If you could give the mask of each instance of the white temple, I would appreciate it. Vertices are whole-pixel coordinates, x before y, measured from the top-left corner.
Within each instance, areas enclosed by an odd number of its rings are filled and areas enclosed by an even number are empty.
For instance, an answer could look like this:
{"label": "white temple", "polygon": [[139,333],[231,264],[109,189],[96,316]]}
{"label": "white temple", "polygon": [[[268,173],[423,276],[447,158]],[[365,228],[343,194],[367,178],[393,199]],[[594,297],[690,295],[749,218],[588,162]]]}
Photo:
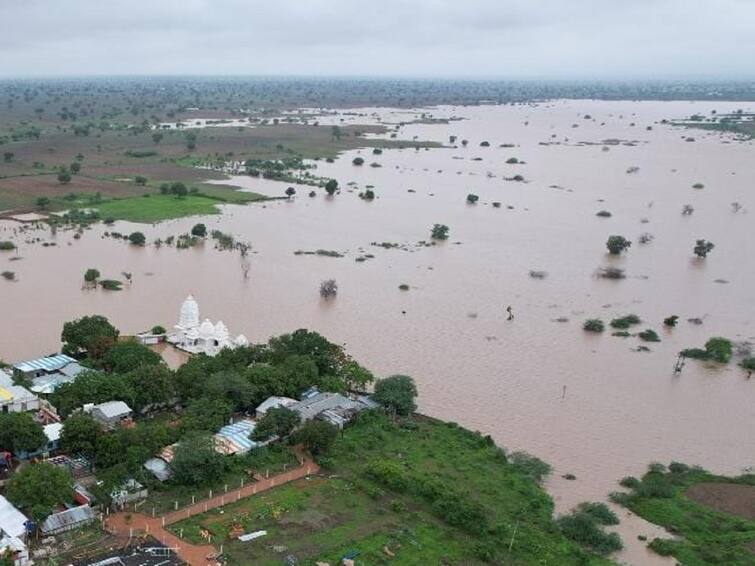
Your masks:
{"label": "white temple", "polygon": [[207,318],[200,325],[199,306],[195,299],[190,295],[181,305],[178,324],[174,327],[176,331],[168,337],[168,341],[172,343],[177,347],[188,352],[196,354],[202,353],[212,356],[217,355],[223,348],[234,348],[248,345],[248,339],[242,334],[231,340],[227,327],[219,320],[215,325]]}

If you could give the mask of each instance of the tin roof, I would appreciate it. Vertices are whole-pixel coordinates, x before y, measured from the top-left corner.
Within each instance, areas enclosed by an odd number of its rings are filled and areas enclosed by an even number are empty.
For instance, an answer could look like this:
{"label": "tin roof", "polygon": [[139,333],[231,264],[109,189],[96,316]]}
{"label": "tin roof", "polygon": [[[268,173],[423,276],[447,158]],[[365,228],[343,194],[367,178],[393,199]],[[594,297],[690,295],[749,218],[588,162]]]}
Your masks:
{"label": "tin roof", "polygon": [[41,526],[42,533],[50,533],[86,522],[91,521],[95,519],[95,513],[89,505],[82,505],[57,513],[55,513],[47,517]]}
{"label": "tin roof", "polygon": [[260,444],[250,439],[250,436],[256,426],[254,420],[244,419],[233,424],[222,427],[214,437],[217,451],[226,454],[243,454]]}
{"label": "tin roof", "polygon": [[98,410],[105,418],[114,418],[128,415],[132,412],[129,406],[124,401],[109,401],[104,403],[98,404],[92,407],[92,411]]}
{"label": "tin roof", "polygon": [[64,354],[59,354],[57,355],[49,356],[19,363],[14,365],[15,368],[23,372],[28,372],[40,370],[51,372],[59,370],[71,362],[75,362],[77,361],[73,358]]}
{"label": "tin roof", "polygon": [[0,495],[0,529],[12,537],[23,537],[26,532],[26,527],[27,517],[22,513],[2,495]]}

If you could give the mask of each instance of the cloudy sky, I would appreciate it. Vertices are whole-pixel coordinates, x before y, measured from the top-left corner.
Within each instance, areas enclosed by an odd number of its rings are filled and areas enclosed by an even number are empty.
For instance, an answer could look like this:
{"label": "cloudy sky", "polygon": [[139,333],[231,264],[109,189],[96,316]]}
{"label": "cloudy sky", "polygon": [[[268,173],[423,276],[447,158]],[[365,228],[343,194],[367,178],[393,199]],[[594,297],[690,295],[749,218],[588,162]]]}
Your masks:
{"label": "cloudy sky", "polygon": [[351,75],[594,78],[675,78],[692,77],[755,78],[755,0],[218,0],[0,0],[0,76],[139,74],[216,74]]}

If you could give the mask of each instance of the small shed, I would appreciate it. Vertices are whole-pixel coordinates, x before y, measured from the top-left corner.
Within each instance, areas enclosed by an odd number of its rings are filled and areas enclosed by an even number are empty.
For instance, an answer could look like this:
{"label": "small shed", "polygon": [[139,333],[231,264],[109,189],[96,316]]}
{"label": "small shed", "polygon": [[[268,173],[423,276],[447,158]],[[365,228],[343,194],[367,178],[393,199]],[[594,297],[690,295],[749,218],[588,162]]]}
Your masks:
{"label": "small shed", "polygon": [[130,407],[123,401],[111,401],[95,405],[91,408],[90,412],[93,418],[104,426],[111,427],[117,426],[123,421],[131,417],[132,411]]}
{"label": "small shed", "polygon": [[44,536],[54,535],[79,528],[94,521],[96,516],[92,508],[88,505],[81,505],[61,512],[49,515],[41,525],[40,530]]}

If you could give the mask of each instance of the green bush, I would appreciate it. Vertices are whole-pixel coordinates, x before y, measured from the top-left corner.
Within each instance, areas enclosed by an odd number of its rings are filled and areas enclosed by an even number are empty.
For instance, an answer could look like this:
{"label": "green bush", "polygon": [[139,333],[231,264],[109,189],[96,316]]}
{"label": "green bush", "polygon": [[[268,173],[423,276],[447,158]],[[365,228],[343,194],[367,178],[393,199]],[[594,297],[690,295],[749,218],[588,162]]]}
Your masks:
{"label": "green bush", "polygon": [[659,342],[661,341],[659,336],[654,330],[650,329],[646,329],[638,334],[639,338],[647,342]]}
{"label": "green bush", "polygon": [[748,370],[755,371],[755,357],[749,357],[744,359],[740,362],[740,366]]}
{"label": "green bush", "polygon": [[623,487],[630,489],[635,489],[641,484],[640,480],[635,477],[631,476],[626,476],[620,480],[619,484]]}
{"label": "green bush", "polygon": [[586,513],[594,518],[600,525],[619,525],[619,520],[616,514],[608,508],[606,504],[598,502],[583,502],[577,507],[578,511]]}
{"label": "green bush", "polygon": [[667,539],[655,538],[646,546],[654,552],[662,556],[668,556],[672,555],[675,547],[674,541]]}
{"label": "green bush", "polygon": [[598,319],[589,319],[584,322],[583,327],[584,331],[599,333],[604,331],[604,324],[602,320]]}
{"label": "green bush", "polygon": [[633,325],[641,323],[641,319],[637,315],[633,314],[630,314],[623,317],[613,319],[610,324],[612,328],[621,329],[626,329]]}
{"label": "green bush", "polygon": [[535,481],[539,483],[552,471],[551,465],[534,456],[522,451],[517,451],[510,454],[508,458],[512,466],[521,473],[530,477]]}
{"label": "green bush", "polygon": [[604,532],[600,524],[593,515],[582,510],[575,510],[570,514],[557,518],[557,524],[564,536],[582,545],[599,554],[605,555],[622,549],[623,545],[618,534]]}
{"label": "green bush", "polygon": [[10,251],[15,249],[16,247],[14,243],[10,241],[0,241],[0,250],[5,251]]}

